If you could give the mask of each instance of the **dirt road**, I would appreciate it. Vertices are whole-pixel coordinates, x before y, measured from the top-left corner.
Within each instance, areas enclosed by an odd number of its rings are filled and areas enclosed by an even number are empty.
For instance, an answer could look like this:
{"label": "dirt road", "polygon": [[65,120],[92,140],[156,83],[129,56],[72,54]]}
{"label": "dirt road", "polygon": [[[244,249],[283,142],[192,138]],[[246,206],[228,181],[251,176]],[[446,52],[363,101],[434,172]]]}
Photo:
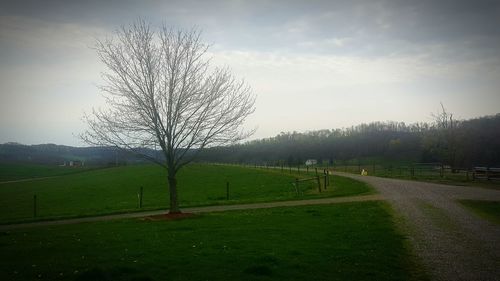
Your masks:
{"label": "dirt road", "polygon": [[415,249],[416,254],[421,258],[422,262],[427,268],[433,280],[500,280],[500,226],[487,221],[470,212],[457,202],[458,199],[491,200],[500,201],[500,191],[496,190],[470,187],[442,185],[436,184],[356,175],[341,173],[334,174],[349,177],[367,182],[376,188],[386,200],[390,202],[401,216],[400,225],[401,229],[406,232]]}

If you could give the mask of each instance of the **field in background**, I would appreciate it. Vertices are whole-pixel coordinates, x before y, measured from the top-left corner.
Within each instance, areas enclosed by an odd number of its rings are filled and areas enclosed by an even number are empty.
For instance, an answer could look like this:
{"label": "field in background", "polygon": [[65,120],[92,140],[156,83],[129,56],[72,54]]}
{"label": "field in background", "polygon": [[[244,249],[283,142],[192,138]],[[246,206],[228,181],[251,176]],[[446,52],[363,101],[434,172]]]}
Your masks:
{"label": "field in background", "polygon": [[58,176],[78,173],[100,168],[102,167],[85,167],[87,166],[79,167],[62,166],[48,165],[26,164],[0,164],[0,182],[20,180],[33,178],[48,177]]}
{"label": "field in background", "polygon": [[[33,181],[0,184],[0,223],[31,220],[94,215],[166,208],[168,204],[168,193],[165,172],[157,165],[135,165],[95,170]],[[230,204],[315,198],[337,196],[344,196],[373,193],[372,189],[365,184],[354,180],[331,175],[331,186],[319,193],[316,181],[300,182],[301,195],[297,195],[294,183],[296,178],[309,177],[303,173],[280,173],[276,171],[218,165],[192,164],[181,170],[178,177],[180,207],[225,204]],[[143,186],[142,209],[139,209],[139,194]],[[227,183],[229,183],[229,201],[227,197]]]}
{"label": "field in background", "polygon": [[13,231],[0,235],[0,252],[3,259],[0,272],[0,280],[214,280],[426,280],[407,247],[405,238],[395,231],[390,208],[384,202],[364,202],[317,206],[310,206],[213,213],[177,221],[149,221],[133,219],[129,220],[49,227]]}

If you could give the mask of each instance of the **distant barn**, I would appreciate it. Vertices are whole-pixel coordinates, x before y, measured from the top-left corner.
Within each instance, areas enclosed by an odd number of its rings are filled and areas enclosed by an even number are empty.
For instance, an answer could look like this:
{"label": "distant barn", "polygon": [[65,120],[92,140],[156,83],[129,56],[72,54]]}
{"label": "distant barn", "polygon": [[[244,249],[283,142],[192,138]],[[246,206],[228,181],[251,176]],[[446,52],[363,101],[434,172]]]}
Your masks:
{"label": "distant barn", "polygon": [[83,166],[84,166],[84,161],[75,160],[73,161],[65,161],[63,165],[62,166],[78,167]]}
{"label": "distant barn", "polygon": [[306,166],[316,165],[317,164],[317,160],[315,159],[308,159],[305,163]]}

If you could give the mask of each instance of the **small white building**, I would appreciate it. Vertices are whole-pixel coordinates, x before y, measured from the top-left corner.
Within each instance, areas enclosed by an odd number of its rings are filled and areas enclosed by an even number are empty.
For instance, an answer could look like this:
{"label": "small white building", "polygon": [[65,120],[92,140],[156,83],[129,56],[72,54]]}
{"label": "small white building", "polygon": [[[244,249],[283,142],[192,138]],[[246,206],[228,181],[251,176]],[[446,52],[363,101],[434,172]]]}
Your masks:
{"label": "small white building", "polygon": [[315,165],[317,164],[317,160],[315,159],[308,159],[305,163],[306,166],[310,166]]}

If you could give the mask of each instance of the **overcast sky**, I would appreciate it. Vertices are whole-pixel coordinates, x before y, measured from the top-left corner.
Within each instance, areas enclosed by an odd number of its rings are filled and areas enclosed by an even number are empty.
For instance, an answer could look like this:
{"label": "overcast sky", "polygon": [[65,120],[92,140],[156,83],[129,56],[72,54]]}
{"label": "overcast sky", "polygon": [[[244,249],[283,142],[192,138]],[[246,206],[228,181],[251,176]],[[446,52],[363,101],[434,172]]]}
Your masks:
{"label": "overcast sky", "polygon": [[257,96],[256,110],[245,125],[249,128],[258,127],[254,138],[271,137],[283,131],[301,131],[347,127],[364,122],[393,120],[408,122],[430,121],[431,112],[438,112],[441,102],[460,119],[500,113],[500,1],[217,1],[16,1],[0,1],[0,143],[14,141],[27,144],[52,143],[71,145],[84,145],[75,136],[86,128],[81,120],[82,114],[104,103],[97,86],[101,84],[100,73],[104,69],[92,48],[96,39],[111,35],[120,25],[128,25],[140,17],[156,25],[164,23],[179,28],[197,27],[203,30],[203,40],[212,45],[210,51],[214,65],[228,65],[237,77],[246,79]]}

